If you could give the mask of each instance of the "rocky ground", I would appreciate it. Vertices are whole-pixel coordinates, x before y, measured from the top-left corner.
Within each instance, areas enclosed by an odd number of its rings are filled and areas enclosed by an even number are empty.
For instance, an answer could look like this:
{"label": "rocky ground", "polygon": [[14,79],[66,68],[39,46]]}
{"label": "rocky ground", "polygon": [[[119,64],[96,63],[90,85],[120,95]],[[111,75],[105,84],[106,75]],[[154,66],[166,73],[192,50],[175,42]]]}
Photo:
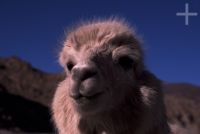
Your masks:
{"label": "rocky ground", "polygon": [[[51,103],[52,97],[54,93],[56,85],[64,78],[64,74],[52,74],[46,73],[34,68],[27,62],[23,61],[16,57],[12,57],[8,58],[0,58],[0,134],[4,133],[8,134],[12,132],[40,132],[53,133],[54,131],[50,115],[51,113],[49,107]],[[164,84],[165,100],[166,105],[167,109],[167,116],[171,126],[174,131],[178,134],[200,134],[200,87],[185,83],[176,83],[172,84]]]}

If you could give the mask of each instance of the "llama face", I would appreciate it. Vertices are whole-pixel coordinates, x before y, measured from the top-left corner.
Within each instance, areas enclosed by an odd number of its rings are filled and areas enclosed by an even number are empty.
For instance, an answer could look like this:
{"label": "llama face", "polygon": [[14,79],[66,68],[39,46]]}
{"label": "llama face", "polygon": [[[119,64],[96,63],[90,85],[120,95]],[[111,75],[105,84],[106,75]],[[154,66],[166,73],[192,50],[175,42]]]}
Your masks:
{"label": "llama face", "polygon": [[139,97],[136,78],[139,74],[139,67],[142,63],[142,53],[139,47],[139,43],[131,32],[122,30],[115,33],[115,31],[119,26],[115,24],[111,25],[109,24],[110,29],[99,29],[100,26],[88,27],[87,28],[83,27],[77,29],[72,33],[70,34],[60,55],[60,59],[61,65],[65,68],[67,76],[66,81],[66,89],[73,103],[75,108],[82,114],[97,114],[98,112],[102,112],[113,109],[118,106],[115,105],[121,105],[128,96],[134,94]]}

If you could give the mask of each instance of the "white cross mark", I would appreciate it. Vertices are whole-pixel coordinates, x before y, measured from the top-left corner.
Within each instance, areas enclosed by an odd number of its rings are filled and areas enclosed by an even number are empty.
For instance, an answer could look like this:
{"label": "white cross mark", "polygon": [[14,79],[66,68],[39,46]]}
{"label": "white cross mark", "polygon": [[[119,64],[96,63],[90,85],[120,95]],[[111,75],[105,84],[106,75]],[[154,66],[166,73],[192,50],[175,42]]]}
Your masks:
{"label": "white cross mark", "polygon": [[188,3],[186,3],[185,6],[185,11],[186,9],[185,13],[176,13],[177,16],[185,16],[185,25],[189,25],[189,16],[196,16],[199,14],[195,13],[190,13],[189,10]]}

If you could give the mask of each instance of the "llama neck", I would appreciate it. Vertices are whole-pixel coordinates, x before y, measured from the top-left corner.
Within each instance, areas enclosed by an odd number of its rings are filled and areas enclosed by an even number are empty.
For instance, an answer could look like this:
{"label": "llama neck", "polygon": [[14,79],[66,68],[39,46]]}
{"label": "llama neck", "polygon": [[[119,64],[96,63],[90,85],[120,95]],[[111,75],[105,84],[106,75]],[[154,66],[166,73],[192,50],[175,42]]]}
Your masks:
{"label": "llama neck", "polygon": [[[136,131],[141,125],[141,116],[144,111],[141,110],[144,109],[140,107],[143,105],[136,105],[135,102],[133,104],[130,100],[129,102],[123,104],[119,107],[108,112],[109,111],[99,114],[102,116],[96,116],[84,118],[81,118],[79,124],[79,129],[85,134],[100,134],[103,132],[105,132],[107,134],[134,134]],[[132,108],[135,107],[134,109]],[[89,129],[84,129],[87,128]]]}

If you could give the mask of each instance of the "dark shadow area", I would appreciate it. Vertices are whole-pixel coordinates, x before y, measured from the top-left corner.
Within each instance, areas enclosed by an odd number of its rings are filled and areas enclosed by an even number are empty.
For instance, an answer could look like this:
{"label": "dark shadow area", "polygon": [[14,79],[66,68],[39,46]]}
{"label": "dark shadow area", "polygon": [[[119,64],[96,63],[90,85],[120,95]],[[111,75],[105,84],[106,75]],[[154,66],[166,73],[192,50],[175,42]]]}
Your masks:
{"label": "dark shadow area", "polygon": [[4,129],[19,132],[21,131],[26,132],[52,132],[52,125],[50,119],[51,119],[49,109],[46,107],[38,103],[31,101],[30,101],[19,96],[9,94],[5,92],[0,90],[0,129]]}

